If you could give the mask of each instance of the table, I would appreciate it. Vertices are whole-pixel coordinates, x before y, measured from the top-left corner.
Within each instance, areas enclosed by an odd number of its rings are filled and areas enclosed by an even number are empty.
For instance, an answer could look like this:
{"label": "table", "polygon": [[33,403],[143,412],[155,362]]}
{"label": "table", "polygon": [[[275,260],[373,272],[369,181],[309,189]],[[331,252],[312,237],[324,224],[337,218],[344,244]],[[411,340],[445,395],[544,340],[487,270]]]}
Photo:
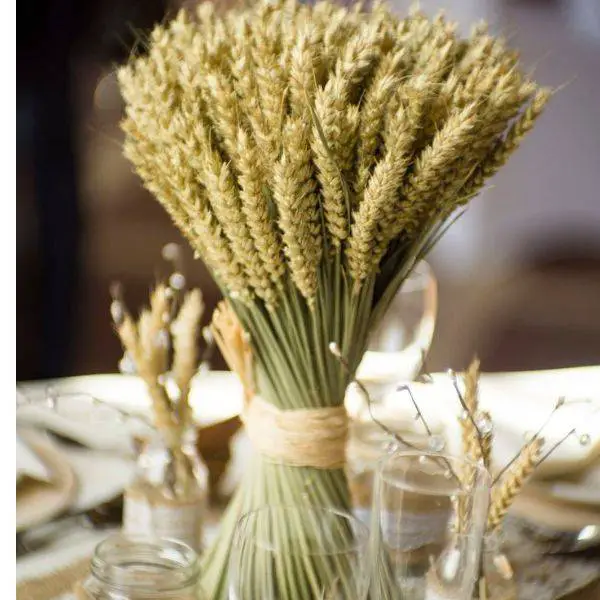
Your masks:
{"label": "table", "polygon": [[[49,573],[54,569],[90,555],[94,547],[105,534],[87,531],[76,531],[66,538],[62,538],[47,548],[44,553],[38,556],[27,556],[17,561],[17,581],[23,581]],[[234,386],[227,397],[220,397],[218,403],[206,403],[204,397],[198,400],[196,408],[203,407],[198,413],[206,419],[206,412],[210,413],[209,421],[214,423],[215,419],[231,417],[242,406],[241,390]],[[94,390],[107,390],[117,376],[98,376],[94,377],[73,378],[51,382],[54,387],[69,390],[79,389],[83,386],[91,385]],[[134,378],[121,378],[124,389],[117,396],[121,399],[125,398],[130,406],[139,406],[135,398],[146,395],[142,386]],[[568,597],[568,600],[600,600],[600,582]],[[600,381],[600,367],[592,370],[586,370],[584,380],[588,382],[584,387]],[[208,533],[209,540],[215,533],[219,515],[215,511],[211,516],[211,526]],[[241,450],[233,455],[242,456],[247,453],[247,440],[242,436],[235,442],[242,445]],[[566,373],[562,372],[551,378],[553,390],[563,380]],[[47,382],[39,382],[23,388],[40,391],[46,387]],[[520,381],[526,387],[530,385],[525,374],[515,375],[515,381]],[[238,474],[243,471],[243,465],[233,464],[232,471]],[[225,413],[221,415],[214,411],[217,404],[224,408]],[[490,380],[500,381],[503,376],[493,375]],[[240,397],[235,396],[239,391]]]}

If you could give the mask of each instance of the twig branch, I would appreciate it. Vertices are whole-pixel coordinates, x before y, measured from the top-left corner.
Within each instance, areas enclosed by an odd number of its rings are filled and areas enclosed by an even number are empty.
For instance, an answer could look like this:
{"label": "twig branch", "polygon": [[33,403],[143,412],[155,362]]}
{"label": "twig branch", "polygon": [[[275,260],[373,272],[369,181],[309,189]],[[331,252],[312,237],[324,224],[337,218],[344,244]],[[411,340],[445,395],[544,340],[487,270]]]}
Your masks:
{"label": "twig branch", "polygon": [[[398,442],[414,450],[423,451],[423,449],[409,442],[397,433],[389,428],[375,417],[372,408],[372,399],[367,389],[362,382],[352,375],[351,371],[337,344],[333,342],[329,344],[330,352],[335,356],[351,378],[353,383],[357,385],[367,400],[367,406],[370,417],[376,425]],[[445,457],[441,455],[437,457],[450,472],[459,484],[462,489],[463,483],[453,468],[449,460]],[[422,414],[408,386],[404,386],[407,390],[416,409],[430,437],[432,437],[431,431]]]}
{"label": "twig branch", "polygon": [[398,392],[407,392],[409,395],[411,400],[414,407],[417,412],[417,416],[423,425],[429,437],[433,436],[432,432],[418,405],[415,399],[409,386],[405,384],[406,385],[399,386],[397,389]]}
{"label": "twig branch", "polygon": [[550,455],[572,435],[576,433],[577,428],[575,427],[568,431],[565,435],[552,445],[548,451],[539,459],[536,465],[537,466],[541,465]]}
{"label": "twig branch", "polygon": [[[539,439],[544,429],[547,427],[556,411],[565,403],[565,397],[560,397],[550,413],[542,425],[528,442],[531,443]],[[492,485],[495,485],[512,466],[520,456],[520,449],[513,457],[500,471],[493,480]]]}

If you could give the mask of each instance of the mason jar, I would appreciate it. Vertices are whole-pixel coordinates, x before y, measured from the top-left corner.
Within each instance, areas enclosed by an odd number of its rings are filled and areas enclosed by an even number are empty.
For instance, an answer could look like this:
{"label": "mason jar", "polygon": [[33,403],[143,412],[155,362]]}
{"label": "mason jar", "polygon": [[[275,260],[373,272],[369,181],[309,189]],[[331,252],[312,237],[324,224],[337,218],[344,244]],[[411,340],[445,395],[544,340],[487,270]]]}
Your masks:
{"label": "mason jar", "polygon": [[124,535],[111,536],[97,547],[91,562],[89,575],[75,590],[77,600],[203,600],[199,585],[199,566],[198,557],[194,550],[181,542],[168,539],[135,537]]}
{"label": "mason jar", "polygon": [[178,441],[177,445],[165,443],[164,435],[159,432],[140,442],[135,480],[125,489],[124,500],[123,529],[126,534],[137,536],[152,536],[179,540],[193,548],[196,552],[200,552],[204,521],[208,500],[208,470],[200,458],[196,446],[196,428],[190,428]]}

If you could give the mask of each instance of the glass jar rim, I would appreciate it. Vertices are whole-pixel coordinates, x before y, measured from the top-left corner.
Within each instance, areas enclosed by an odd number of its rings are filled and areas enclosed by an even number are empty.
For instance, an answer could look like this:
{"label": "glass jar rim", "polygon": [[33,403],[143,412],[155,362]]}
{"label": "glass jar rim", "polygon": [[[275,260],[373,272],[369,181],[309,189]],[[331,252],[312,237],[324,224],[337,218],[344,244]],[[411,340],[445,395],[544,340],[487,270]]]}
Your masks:
{"label": "glass jar rim", "polygon": [[[359,551],[367,546],[369,535],[369,530],[366,525],[350,513],[333,508],[319,506],[283,505],[263,506],[246,513],[239,519],[236,528],[233,544],[239,543],[239,539],[242,534],[242,528],[259,515],[277,512],[284,514],[293,512],[297,513],[308,512],[329,515],[340,520],[346,521],[352,529],[352,540],[342,547],[329,550],[325,549],[303,552],[303,555],[314,557],[334,556]],[[273,553],[280,550],[277,546],[266,540],[255,540],[254,544],[258,549]]]}
{"label": "glass jar rim", "polygon": [[[150,591],[161,593],[183,590],[195,584],[199,577],[199,561],[196,552],[188,545],[175,539],[150,536],[140,536],[121,533],[109,537],[97,546],[91,562],[91,574],[105,585],[117,588],[128,588],[140,591]],[[161,568],[154,575],[147,569],[152,566]]]}
{"label": "glass jar rim", "polygon": [[[377,476],[384,482],[388,484],[397,484],[401,481],[396,477],[391,477],[386,474],[386,467],[389,467],[395,460],[404,458],[409,459],[415,459],[424,457],[432,462],[440,462],[452,467],[459,465],[471,467],[477,475],[477,479],[485,481],[489,487],[492,481],[490,472],[482,462],[475,461],[467,457],[448,454],[410,449],[397,449],[381,457],[378,462],[377,467]],[[427,488],[422,488],[417,485],[411,485],[411,490],[415,492],[428,492]],[[460,494],[459,490],[456,494]]]}

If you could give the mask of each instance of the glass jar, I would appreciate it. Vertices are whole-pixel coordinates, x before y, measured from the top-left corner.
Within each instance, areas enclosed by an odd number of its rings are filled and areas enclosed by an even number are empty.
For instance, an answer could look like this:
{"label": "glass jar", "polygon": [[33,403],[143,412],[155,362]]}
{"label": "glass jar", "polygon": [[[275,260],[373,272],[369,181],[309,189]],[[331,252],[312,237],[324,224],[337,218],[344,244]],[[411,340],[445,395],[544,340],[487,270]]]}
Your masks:
{"label": "glass jar", "polygon": [[199,577],[199,569],[198,558],[193,549],[183,543],[168,539],[135,537],[123,535],[115,535],[102,542],[96,549],[90,565],[90,574],[75,590],[76,600],[202,600],[198,581]]}
{"label": "glass jar", "polygon": [[202,531],[208,496],[208,470],[199,457],[196,447],[196,428],[190,428],[180,439],[180,444],[166,444],[164,436],[158,433],[140,443],[135,481],[125,490],[123,526],[124,532],[130,535],[152,536],[180,540],[198,552],[201,550]]}

